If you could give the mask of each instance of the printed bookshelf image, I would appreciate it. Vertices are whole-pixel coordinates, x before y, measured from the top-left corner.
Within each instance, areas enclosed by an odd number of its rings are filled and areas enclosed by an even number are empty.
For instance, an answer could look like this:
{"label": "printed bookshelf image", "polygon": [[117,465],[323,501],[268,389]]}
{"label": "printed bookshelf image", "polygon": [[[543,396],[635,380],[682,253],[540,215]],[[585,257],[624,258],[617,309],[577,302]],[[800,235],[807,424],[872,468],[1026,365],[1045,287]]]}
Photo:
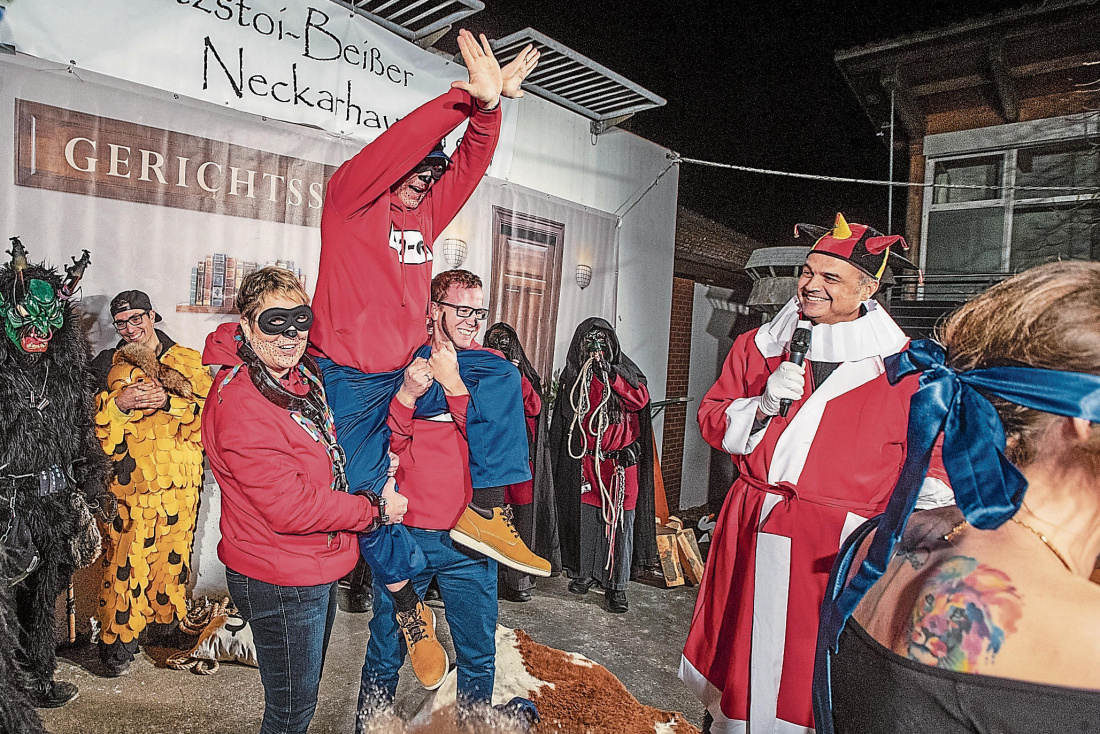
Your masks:
{"label": "printed bookshelf image", "polygon": [[177,312],[236,314],[235,302],[238,286],[246,276],[260,267],[275,266],[291,271],[306,287],[306,277],[293,260],[280,260],[263,263],[241,260],[222,253],[214,253],[201,260],[191,269],[190,282],[190,296],[188,304],[181,304],[176,307]]}

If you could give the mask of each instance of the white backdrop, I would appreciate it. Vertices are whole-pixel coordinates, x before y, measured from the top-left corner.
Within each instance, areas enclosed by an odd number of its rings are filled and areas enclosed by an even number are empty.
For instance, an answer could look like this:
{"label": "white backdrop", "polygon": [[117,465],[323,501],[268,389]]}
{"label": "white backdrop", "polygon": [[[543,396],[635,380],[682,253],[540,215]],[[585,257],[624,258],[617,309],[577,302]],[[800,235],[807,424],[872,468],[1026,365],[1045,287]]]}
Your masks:
{"label": "white backdrop", "polygon": [[[595,315],[615,324],[618,274],[617,220],[613,215],[514,184],[486,178],[458,216],[437,240],[437,253],[446,237],[456,237],[470,244],[470,254],[462,267],[479,275],[486,283],[486,293],[490,294],[493,232],[492,210],[494,206],[564,224],[562,259],[555,338],[554,370],[563,368],[574,329],[580,322]],[[592,268],[591,284],[583,290],[576,283],[576,265],[583,262]],[[436,271],[448,266],[442,257],[436,257]],[[552,375],[540,375],[546,385]]]}

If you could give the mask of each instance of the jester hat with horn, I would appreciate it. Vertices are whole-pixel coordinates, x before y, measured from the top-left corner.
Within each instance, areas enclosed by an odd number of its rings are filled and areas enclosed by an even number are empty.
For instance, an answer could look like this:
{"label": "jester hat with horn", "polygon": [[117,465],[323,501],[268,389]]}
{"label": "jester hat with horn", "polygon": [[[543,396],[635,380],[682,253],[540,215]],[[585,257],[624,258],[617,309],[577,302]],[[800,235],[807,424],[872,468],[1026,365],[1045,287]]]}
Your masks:
{"label": "jester hat with horn", "polygon": [[883,235],[867,225],[847,223],[842,214],[838,213],[832,230],[816,225],[799,223],[795,225],[795,237],[806,235],[815,240],[810,252],[823,254],[845,260],[877,280],[881,279],[887,265],[913,269],[917,269],[916,265],[903,256],[891,251],[891,247],[896,244],[906,251],[908,246],[901,235]]}

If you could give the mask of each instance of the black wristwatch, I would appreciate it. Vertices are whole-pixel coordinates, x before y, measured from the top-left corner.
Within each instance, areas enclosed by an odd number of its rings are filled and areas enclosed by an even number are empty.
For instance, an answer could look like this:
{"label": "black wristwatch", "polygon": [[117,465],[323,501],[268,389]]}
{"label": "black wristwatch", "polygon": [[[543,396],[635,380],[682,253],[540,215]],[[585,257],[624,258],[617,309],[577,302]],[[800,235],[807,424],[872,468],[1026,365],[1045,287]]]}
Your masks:
{"label": "black wristwatch", "polygon": [[371,532],[382,526],[389,522],[389,518],[386,512],[386,507],[387,503],[385,498],[370,490],[364,490],[355,493],[366,497],[377,510],[378,515],[369,527],[364,532]]}

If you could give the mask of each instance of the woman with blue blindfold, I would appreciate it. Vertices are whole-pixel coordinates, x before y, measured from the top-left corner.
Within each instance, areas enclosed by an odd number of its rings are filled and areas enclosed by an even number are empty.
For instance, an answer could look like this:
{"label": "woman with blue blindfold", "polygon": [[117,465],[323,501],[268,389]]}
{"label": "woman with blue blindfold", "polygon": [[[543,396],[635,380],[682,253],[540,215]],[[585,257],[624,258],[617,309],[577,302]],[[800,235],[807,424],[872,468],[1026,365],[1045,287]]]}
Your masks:
{"label": "woman with blue blindfold", "polygon": [[[963,306],[939,330],[936,341],[914,342],[907,351],[886,360],[890,380],[919,371],[922,386],[911,403],[908,458],[886,511],[854,532],[843,547],[823,606],[815,674],[815,720],[819,734],[833,733],[1096,731],[1100,700],[1100,587],[1092,581],[1100,546],[1100,263],[1060,262],[1029,270],[1001,283]],[[943,432],[943,457],[958,506],[912,513],[933,441]]]}

